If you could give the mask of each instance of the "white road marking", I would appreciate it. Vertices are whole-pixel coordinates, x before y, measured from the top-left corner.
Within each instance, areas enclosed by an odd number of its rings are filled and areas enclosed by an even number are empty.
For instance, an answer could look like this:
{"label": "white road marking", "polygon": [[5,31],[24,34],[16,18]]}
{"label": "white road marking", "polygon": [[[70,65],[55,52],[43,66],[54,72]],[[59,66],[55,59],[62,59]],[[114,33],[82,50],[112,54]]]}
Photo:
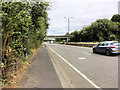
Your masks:
{"label": "white road marking", "polygon": [[75,67],[67,61],[61,56],[52,49],[49,47],[50,49],[51,50],[62,59],[63,59],[63,61],[69,65],[71,67],[80,75],[85,79],[92,85],[96,88],[100,89],[100,86],[97,85],[92,81],[85,75],[82,73]]}
{"label": "white road marking", "polygon": [[85,54],[90,55],[92,55],[86,52],[83,52]]}
{"label": "white road marking", "polygon": [[[84,47],[72,46],[66,45],[69,47],[81,48],[89,49],[93,49],[92,48]],[[85,54],[90,55],[92,55],[86,52],[83,52]],[[68,49],[68,48],[67,47],[67,49]],[[82,51],[81,50],[81,52],[82,52]]]}
{"label": "white road marking", "polygon": [[80,48],[91,49],[92,51],[92,48],[85,47],[79,46],[74,46],[66,45],[70,47]]}
{"label": "white road marking", "polygon": [[83,57],[81,58],[77,58],[81,60],[83,59],[87,59]]}
{"label": "white road marking", "polygon": [[[58,68],[58,63],[56,64],[52,58],[53,58],[53,56],[51,52],[49,52],[50,54],[49,56],[55,68],[56,71],[57,72],[58,77],[60,79],[60,81],[63,88],[66,88],[66,85],[67,85],[67,88],[72,88],[71,85],[68,84],[69,81],[68,80],[67,81],[63,81],[66,80],[66,75],[63,74],[63,72],[61,72],[61,68],[59,67],[59,70],[57,68]],[[63,77],[65,77],[64,80]],[[50,56],[51,55],[51,56]],[[59,70],[60,70],[60,71]],[[60,73],[61,73],[61,74]],[[67,83],[66,83],[67,82]]]}
{"label": "white road marking", "polygon": [[[92,51],[92,48],[79,46],[74,46],[61,44],[51,44],[54,45],[59,45],[60,47],[60,45],[72,47],[79,48],[91,49]],[[49,45],[50,45],[50,44],[49,43]]]}

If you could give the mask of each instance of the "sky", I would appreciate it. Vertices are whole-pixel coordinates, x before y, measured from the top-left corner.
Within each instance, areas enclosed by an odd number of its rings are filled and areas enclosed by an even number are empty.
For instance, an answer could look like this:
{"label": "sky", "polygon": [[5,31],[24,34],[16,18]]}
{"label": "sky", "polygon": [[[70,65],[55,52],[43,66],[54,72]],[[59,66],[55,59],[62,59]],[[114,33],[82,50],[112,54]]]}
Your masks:
{"label": "sky", "polygon": [[49,24],[50,24],[47,35],[63,35],[67,33],[68,31],[68,19],[66,18],[70,18],[70,32],[72,32],[76,30],[80,30],[84,27],[89,25],[93,22],[94,22],[98,19],[105,19],[103,18],[111,19],[113,15],[118,13],[118,3],[120,0],[49,0],[50,2],[51,8],[52,9],[48,11],[48,14],[50,19]]}

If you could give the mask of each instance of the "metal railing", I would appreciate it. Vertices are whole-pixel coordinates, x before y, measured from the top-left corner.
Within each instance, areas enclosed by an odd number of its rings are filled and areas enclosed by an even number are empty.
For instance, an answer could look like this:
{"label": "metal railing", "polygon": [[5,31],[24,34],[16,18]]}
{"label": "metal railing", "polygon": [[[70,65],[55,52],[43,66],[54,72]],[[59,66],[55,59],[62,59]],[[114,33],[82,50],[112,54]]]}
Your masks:
{"label": "metal railing", "polygon": [[99,43],[91,43],[79,42],[70,42],[65,44],[69,45],[80,46],[88,47],[92,47],[98,44]]}

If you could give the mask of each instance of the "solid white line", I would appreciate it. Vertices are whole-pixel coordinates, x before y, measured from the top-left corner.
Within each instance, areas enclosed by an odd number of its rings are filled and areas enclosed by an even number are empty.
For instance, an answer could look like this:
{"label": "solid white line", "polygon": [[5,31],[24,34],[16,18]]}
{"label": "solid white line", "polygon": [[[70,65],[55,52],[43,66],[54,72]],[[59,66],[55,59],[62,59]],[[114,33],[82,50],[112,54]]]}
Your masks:
{"label": "solid white line", "polygon": [[66,45],[70,47],[80,48],[91,49],[92,51],[92,48],[85,47],[79,46],[74,46]]}
{"label": "solid white line", "polygon": [[90,55],[92,55],[86,52],[83,52],[85,54]]}
{"label": "solid white line", "polygon": [[51,50],[61,58],[62,58],[65,63],[66,63],[71,67],[79,74],[91,84],[96,88],[98,88],[99,90],[100,87],[94,83],[94,82],[89,79],[88,78],[87,76],[82,73],[75,67],[67,61],[61,56],[52,49],[49,47],[50,49]]}
{"label": "solid white line", "polygon": [[[69,47],[81,48],[87,49],[91,49],[92,51],[92,48],[84,47],[75,46],[71,46],[67,45]],[[81,52],[88,55],[92,55],[86,52]],[[67,47],[67,49],[68,49],[68,48]]]}

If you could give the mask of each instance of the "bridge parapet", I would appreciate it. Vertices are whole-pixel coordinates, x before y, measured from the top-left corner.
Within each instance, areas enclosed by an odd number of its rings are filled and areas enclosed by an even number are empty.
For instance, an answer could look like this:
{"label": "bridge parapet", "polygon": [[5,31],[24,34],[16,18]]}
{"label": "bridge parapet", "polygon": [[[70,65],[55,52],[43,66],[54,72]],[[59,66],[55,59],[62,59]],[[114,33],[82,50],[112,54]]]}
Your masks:
{"label": "bridge parapet", "polygon": [[63,35],[59,36],[55,35],[57,36],[53,35],[49,35],[45,38],[72,38],[74,36],[72,35]]}

